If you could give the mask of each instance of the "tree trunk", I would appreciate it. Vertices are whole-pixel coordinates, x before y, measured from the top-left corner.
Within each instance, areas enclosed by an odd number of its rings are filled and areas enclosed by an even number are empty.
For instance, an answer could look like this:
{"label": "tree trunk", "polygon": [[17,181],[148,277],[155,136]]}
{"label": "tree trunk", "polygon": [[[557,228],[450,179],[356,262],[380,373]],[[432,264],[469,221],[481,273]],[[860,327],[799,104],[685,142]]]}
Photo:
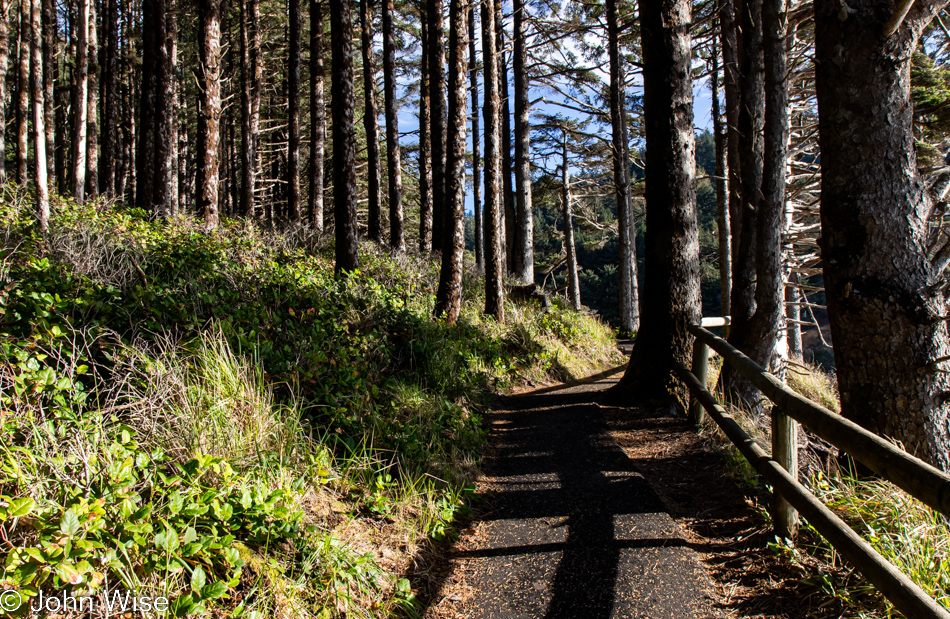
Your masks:
{"label": "tree trunk", "polygon": [[90,5],[90,0],[78,0],[78,8],[76,30],[76,46],[75,87],[73,103],[74,119],[72,137],[72,154],[71,158],[72,166],[71,175],[72,185],[70,193],[78,203],[83,203],[85,195],[85,185],[87,146],[88,96],[89,90],[88,67],[88,52]]}
{"label": "tree trunk", "polygon": [[323,44],[323,1],[310,0],[311,31],[310,36],[310,98],[311,140],[310,183],[308,209],[308,216],[312,227],[318,232],[324,232],[324,145],[326,128],[325,123]]}
{"label": "tree trunk", "polygon": [[[732,322],[729,341],[740,350],[747,351],[751,348],[750,324],[755,308],[756,264],[756,218],[759,210],[763,160],[763,143],[761,138],[764,116],[764,62],[762,54],[762,0],[744,0],[741,13],[741,42],[738,129],[741,139],[738,147],[741,206],[732,222],[732,232],[737,243],[737,249],[733,257],[733,284],[731,306]],[[740,387],[734,380],[738,375],[728,369],[722,374],[727,386]],[[751,387],[747,385],[739,390],[744,397],[751,397]]]}
{"label": "tree trunk", "polygon": [[449,103],[449,149],[446,170],[446,183],[447,197],[444,226],[445,242],[443,247],[440,280],[436,298],[435,315],[443,318],[447,325],[455,325],[461,310],[462,278],[465,238],[465,180],[467,105],[466,72],[466,24],[467,8],[463,6],[464,0],[450,0],[449,81],[451,96]]}
{"label": "tree trunk", "polygon": [[398,107],[396,75],[395,46],[393,18],[394,4],[393,0],[383,0],[383,26],[385,111],[386,123],[387,161],[389,199],[390,247],[397,251],[405,251],[403,220],[401,162],[398,125]]}
{"label": "tree trunk", "polygon": [[446,193],[445,178],[446,154],[445,149],[447,137],[446,118],[447,96],[446,87],[443,10],[443,0],[427,0],[428,41],[427,45],[429,88],[431,178],[432,182],[432,251],[442,251],[444,238],[443,229]]}
{"label": "tree trunk", "polygon": [[620,23],[616,0],[607,0],[608,48],[610,67],[610,109],[611,113],[613,165],[618,227],[621,330],[633,335],[640,327],[639,303],[636,297],[636,249],[633,234],[628,150],[625,115],[624,74],[621,64],[619,41]]}
{"label": "tree trunk", "polygon": [[[738,248],[737,236],[739,219],[741,214],[741,181],[740,170],[741,166],[739,153],[741,137],[739,130],[739,80],[738,47],[734,0],[720,0],[720,37],[723,60],[727,154],[728,182],[728,205],[731,239],[731,261],[732,267],[731,280],[734,273]],[[732,310],[731,299],[735,289],[735,281],[730,292],[730,314]]]}
{"label": "tree trunk", "polygon": [[894,35],[883,37],[884,26],[893,11],[892,4],[866,1],[850,2],[846,21],[839,18],[840,4],[828,0],[816,2],[816,78],[822,170],[821,189],[821,248],[825,286],[843,415],[869,429],[901,441],[908,451],[950,471],[949,376],[946,360],[950,346],[947,327],[948,304],[942,284],[943,273],[935,271],[927,252],[927,219],[933,205],[916,164],[912,98],[910,94],[910,61],[924,27],[947,2],[915,3]]}
{"label": "tree trunk", "polygon": [[98,141],[99,79],[98,44],[97,12],[95,0],[89,0],[89,15],[87,56],[88,76],[87,101],[86,152],[85,195],[95,199],[99,193],[98,177],[99,157]]}
{"label": "tree trunk", "polygon": [[785,319],[782,233],[785,227],[785,179],[788,133],[788,101],[785,34],[787,29],[786,0],[764,0],[762,8],[763,44],[765,76],[764,160],[759,211],[756,217],[756,257],[755,312],[751,321],[748,348],[743,351],[762,366],[783,378],[784,364],[777,354],[776,347],[785,328]]}
{"label": "tree trunk", "polygon": [[800,361],[803,359],[803,350],[802,333],[801,324],[797,321],[801,321],[801,307],[800,303],[804,300],[804,296],[800,293],[800,289],[796,286],[800,281],[798,274],[794,273],[789,276],[789,285],[787,285],[785,291],[787,325],[788,350],[789,358]]}
{"label": "tree trunk", "polygon": [[527,285],[534,283],[533,219],[530,165],[530,123],[529,82],[527,72],[526,31],[525,27],[526,11],[526,0],[514,0],[513,8],[514,36],[514,62],[513,60],[515,99],[515,170],[517,194],[517,243],[515,249],[516,258],[515,263],[516,269],[512,274],[513,279]]}
{"label": "tree trunk", "polygon": [[[117,0],[105,0],[106,11],[103,21],[105,40],[103,69],[102,146],[99,187],[109,199],[116,196],[116,164],[120,154],[120,147],[118,130],[119,124],[118,58],[119,54],[118,31],[119,25],[118,4]],[[45,0],[51,4],[51,0]]]}
{"label": "tree trunk", "polygon": [[[58,24],[56,19],[54,3],[50,0],[41,0],[43,41],[42,47],[44,86],[44,126],[46,134],[46,146],[47,176],[55,175],[56,163],[56,128],[55,105],[55,90],[57,75],[57,57],[56,50],[58,34]],[[0,140],[0,154],[5,152],[3,142]],[[2,61],[5,67],[7,61],[5,57]],[[0,170],[4,167],[0,163]]]}
{"label": "tree trunk", "polygon": [[469,63],[470,83],[472,102],[472,165],[473,175],[472,179],[473,193],[474,235],[476,268],[479,273],[483,273],[485,264],[484,225],[482,214],[481,191],[480,132],[478,110],[478,80],[477,61],[475,41],[475,24],[477,15],[476,8],[478,3],[473,3],[471,7],[468,24],[469,44]]}
{"label": "tree trunk", "polygon": [[176,0],[166,0],[162,64],[160,76],[161,115],[158,128],[158,153],[155,203],[160,204],[167,217],[174,217],[178,211],[178,137],[177,133],[178,115],[176,90],[177,84],[177,8]]}
{"label": "tree trunk", "polygon": [[503,242],[502,201],[500,175],[500,157],[499,76],[496,50],[495,15],[494,7],[485,2],[481,5],[483,66],[485,89],[483,111],[485,130],[485,190],[484,217],[487,224],[487,237],[485,263],[486,301],[485,313],[494,317],[500,322],[504,322],[504,300],[503,277],[505,256]]}
{"label": "tree trunk", "polygon": [[0,184],[6,183],[6,169],[5,162],[6,156],[5,137],[6,115],[7,106],[6,104],[7,86],[6,82],[7,78],[9,55],[9,32],[8,25],[10,0],[0,0],[0,121],[4,125],[0,130]]}
{"label": "tree trunk", "polygon": [[198,189],[199,198],[198,209],[204,220],[204,225],[207,230],[214,230],[218,224],[219,149],[221,105],[220,85],[221,67],[221,41],[220,0],[199,0],[199,26],[202,31],[200,55],[202,76],[200,93],[201,105],[200,115],[203,121],[199,129],[203,134],[200,140],[202,147],[198,154],[198,165],[202,168],[201,185]]}
{"label": "tree trunk", "polygon": [[260,40],[258,14],[258,0],[243,0],[239,2],[241,26],[241,55],[242,83],[241,94],[242,116],[242,174],[241,209],[243,216],[252,218],[257,216],[256,194],[259,171],[258,146],[258,135],[260,100],[261,69],[259,60]]}
{"label": "tree trunk", "polygon": [[41,0],[32,0],[29,14],[22,17],[30,21],[32,35],[30,39],[33,65],[32,78],[33,103],[34,141],[34,153],[35,159],[34,174],[37,196],[37,215],[41,232],[45,235],[48,230],[50,212],[47,171],[43,70],[42,39],[42,17]]}
{"label": "tree trunk", "polygon": [[164,54],[164,15],[166,7],[166,0],[145,0],[142,4],[142,47],[143,51],[141,89],[141,99],[139,107],[138,144],[136,161],[137,181],[135,188],[136,206],[160,217],[166,217],[165,203],[159,199],[161,192],[157,187],[161,179],[159,167],[160,156],[160,126],[165,112],[161,78]]}
{"label": "tree trunk", "polygon": [[28,171],[27,164],[28,152],[30,101],[30,78],[31,4],[30,0],[20,0],[20,26],[19,59],[18,103],[17,112],[17,173],[16,180],[19,185],[24,186],[28,183]]}
{"label": "tree trunk", "polygon": [[568,145],[569,135],[568,131],[564,129],[562,153],[562,199],[564,235],[564,241],[568,271],[568,298],[572,308],[576,311],[581,310],[581,302],[579,285],[577,257],[574,236],[570,181],[570,164],[568,156]]}
{"label": "tree trunk", "polygon": [[364,115],[363,119],[367,145],[368,207],[368,237],[377,243],[381,241],[381,190],[380,186],[381,166],[379,147],[379,139],[378,112],[376,100],[375,66],[372,29],[373,23],[373,0],[360,0],[364,96]]}
{"label": "tree trunk", "polygon": [[517,213],[511,177],[512,168],[511,149],[511,119],[509,99],[508,70],[504,52],[505,44],[502,0],[495,0],[496,26],[496,47],[499,65],[500,126],[501,146],[501,177],[504,207],[502,220],[505,232],[503,246],[506,257],[506,267],[508,274],[521,270],[515,263],[518,230],[517,221]]}
{"label": "tree trunk", "polygon": [[431,141],[430,136],[431,124],[430,101],[430,79],[428,43],[429,39],[429,19],[425,10],[420,10],[421,16],[421,35],[423,47],[420,63],[419,126],[419,165],[420,219],[419,248],[420,252],[429,252],[433,250],[432,239],[433,217],[432,172]]}
{"label": "tree trunk", "polygon": [[288,192],[287,209],[289,219],[294,223],[299,223],[301,218],[300,209],[300,57],[301,17],[300,0],[288,0],[289,24],[288,79],[288,136],[287,159],[287,182]]}
{"label": "tree trunk", "polygon": [[650,180],[646,187],[646,261],[645,293],[650,302],[644,308],[644,328],[639,329],[627,372],[612,392],[619,397],[641,396],[665,398],[682,390],[672,378],[673,362],[689,363],[692,339],[686,328],[688,323],[699,321],[701,313],[698,230],[694,185],[695,170],[692,101],[690,16],[691,3],[687,0],[674,0],[664,3],[642,0],[639,4],[644,72],[644,121],[646,141],[645,174]]}
{"label": "tree trunk", "polygon": [[352,42],[353,28],[350,0],[330,0],[332,61],[331,66],[334,87],[332,111],[333,169],[336,248],[335,246],[336,272],[351,271],[358,268],[358,249],[355,124],[354,117],[354,76]]}
{"label": "tree trunk", "polygon": [[731,301],[732,273],[731,227],[727,201],[725,177],[725,137],[722,128],[722,120],[719,101],[719,76],[718,49],[714,42],[712,48],[712,69],[711,79],[712,101],[712,110],[714,130],[714,144],[716,160],[715,169],[716,177],[715,181],[717,204],[718,247],[721,307],[721,315],[730,316]]}

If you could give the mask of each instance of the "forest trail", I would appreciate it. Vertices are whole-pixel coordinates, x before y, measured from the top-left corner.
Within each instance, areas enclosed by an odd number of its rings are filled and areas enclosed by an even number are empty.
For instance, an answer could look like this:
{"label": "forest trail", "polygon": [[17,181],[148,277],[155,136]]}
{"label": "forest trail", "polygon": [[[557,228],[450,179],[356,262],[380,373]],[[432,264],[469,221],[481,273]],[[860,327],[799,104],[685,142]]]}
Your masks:
{"label": "forest trail", "polygon": [[[559,385],[503,398],[486,417],[489,434],[479,491],[488,497],[475,520],[451,550],[447,576],[431,599],[426,617],[594,619],[620,617],[667,618],[718,617],[713,581],[660,497],[611,433],[607,418],[614,409],[597,404],[600,393],[618,380],[622,367],[573,384]],[[614,411],[644,419],[658,428],[670,419],[667,414],[633,408]]]}

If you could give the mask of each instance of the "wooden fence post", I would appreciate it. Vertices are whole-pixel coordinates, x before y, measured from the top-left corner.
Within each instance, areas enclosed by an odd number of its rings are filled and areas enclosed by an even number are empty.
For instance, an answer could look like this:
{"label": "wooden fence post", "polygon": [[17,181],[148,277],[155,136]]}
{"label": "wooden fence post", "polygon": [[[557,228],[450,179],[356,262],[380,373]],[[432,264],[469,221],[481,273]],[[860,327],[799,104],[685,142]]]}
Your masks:
{"label": "wooden fence post", "polygon": [[[773,407],[771,416],[772,422],[772,457],[780,465],[794,478],[798,478],[798,426],[797,422],[779,411],[777,407]],[[798,525],[798,512],[779,493],[777,489],[773,488],[774,498],[774,511],[773,515],[775,532],[781,538],[794,542],[797,535]]]}
{"label": "wooden fence post", "polygon": [[[697,337],[694,341],[692,364],[692,372],[698,379],[705,389],[708,377],[708,367],[709,347]],[[702,421],[704,414],[704,410],[698,398],[694,395],[690,399],[688,414],[689,421],[695,426],[698,427]]]}

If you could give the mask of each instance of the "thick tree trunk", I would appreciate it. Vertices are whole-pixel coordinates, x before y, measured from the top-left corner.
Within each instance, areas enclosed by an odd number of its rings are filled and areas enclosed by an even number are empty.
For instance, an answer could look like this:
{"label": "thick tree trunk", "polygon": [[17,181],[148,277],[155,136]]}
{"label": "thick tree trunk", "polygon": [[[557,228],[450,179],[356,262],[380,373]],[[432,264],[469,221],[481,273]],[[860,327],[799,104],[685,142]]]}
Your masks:
{"label": "thick tree trunk", "polygon": [[672,380],[673,361],[689,362],[692,340],[686,328],[688,323],[698,321],[701,314],[698,229],[694,185],[695,170],[692,101],[690,16],[691,5],[688,0],[672,0],[666,3],[642,0],[639,4],[644,72],[644,120],[646,140],[645,173],[650,180],[646,187],[646,295],[650,302],[644,306],[644,329],[639,329],[627,372],[612,393],[626,398],[632,395],[665,398],[682,389]]}
{"label": "thick tree trunk", "polygon": [[474,237],[476,268],[479,273],[484,272],[485,256],[484,224],[482,215],[481,192],[480,129],[478,111],[478,80],[477,61],[475,41],[475,24],[477,16],[477,3],[472,3],[470,11],[468,26],[469,42],[469,62],[470,84],[472,103],[472,171],[474,230]]}
{"label": "thick tree trunk", "polygon": [[794,273],[789,276],[789,285],[787,285],[785,290],[786,310],[786,316],[788,320],[787,333],[789,358],[801,361],[803,358],[803,346],[801,325],[797,322],[801,320],[801,302],[805,299],[796,285],[800,281],[798,274]]}
{"label": "thick tree trunk", "polygon": [[[738,129],[740,137],[738,148],[741,206],[732,222],[732,232],[737,245],[733,258],[733,284],[731,306],[732,323],[729,341],[743,352],[751,349],[750,324],[755,308],[756,264],[756,219],[759,212],[763,159],[763,142],[761,138],[764,118],[764,62],[762,54],[762,0],[743,0],[741,15],[741,42]],[[733,386],[735,373],[728,370],[722,373],[727,385]],[[740,391],[748,392],[748,386]]]}
{"label": "thick tree trunk", "polygon": [[505,255],[503,243],[504,233],[502,218],[502,209],[500,152],[499,82],[498,61],[496,52],[495,13],[494,8],[486,2],[481,5],[481,17],[484,82],[485,89],[483,111],[485,130],[485,191],[484,216],[487,227],[487,237],[485,263],[486,301],[485,313],[494,317],[500,322],[504,322],[504,298],[503,279]]}
{"label": "thick tree trunk", "polygon": [[221,39],[220,0],[199,0],[199,26],[202,30],[201,53],[201,107],[200,114],[203,121],[199,129],[204,134],[199,143],[203,146],[198,153],[198,165],[202,168],[201,185],[198,189],[199,198],[198,209],[203,216],[205,228],[209,230],[217,228],[218,222],[218,207],[220,119],[221,113]]}
{"label": "thick tree trunk", "polygon": [[356,150],[354,108],[354,76],[352,43],[353,31],[352,15],[349,0],[330,0],[332,61],[331,68],[334,86],[332,112],[333,168],[336,254],[336,272],[356,270],[358,267],[357,193],[356,180]]}
{"label": "thick tree trunk", "polygon": [[322,232],[324,228],[324,175],[325,135],[326,131],[324,93],[323,30],[324,26],[323,15],[323,1],[310,0],[311,29],[310,34],[310,126],[311,139],[310,180],[308,208],[308,215],[311,226],[318,232]]}
{"label": "thick tree trunk", "polygon": [[850,1],[847,19],[841,20],[839,3],[821,0],[816,3],[816,77],[822,171],[821,188],[821,247],[825,285],[843,415],[869,429],[901,441],[906,449],[946,470],[950,469],[949,377],[947,358],[950,348],[947,326],[948,303],[941,283],[945,273],[935,271],[927,252],[927,218],[933,206],[916,164],[912,101],[910,95],[910,60],[924,26],[947,2],[915,3],[897,31],[887,38],[881,34],[895,7],[889,2]]}
{"label": "thick tree trunk", "polygon": [[28,169],[27,164],[28,152],[30,101],[30,56],[31,26],[30,22],[31,8],[31,0],[20,0],[20,30],[19,53],[19,70],[17,120],[16,183],[24,187],[28,181]]}
{"label": "thick tree trunk", "polygon": [[788,133],[788,100],[785,35],[787,27],[786,0],[763,0],[762,21],[764,33],[764,54],[765,78],[764,159],[759,212],[756,217],[756,256],[755,312],[749,326],[746,354],[762,366],[771,369],[773,373],[784,376],[784,364],[777,354],[776,348],[785,327],[784,287],[782,234],[785,227],[785,179]]}
{"label": "thick tree trunk", "polygon": [[[118,39],[119,17],[117,0],[105,0],[106,10],[103,21],[105,38],[103,70],[102,125],[102,147],[99,186],[108,198],[116,197],[116,164],[120,156],[119,127],[119,109],[120,105],[118,85],[118,68],[119,44]],[[51,0],[45,1],[52,4]]]}
{"label": "thick tree trunk", "polygon": [[376,74],[373,44],[373,0],[360,0],[364,98],[364,115],[363,119],[367,145],[368,207],[368,236],[372,241],[381,242],[381,165],[379,147],[379,136],[378,113],[376,98]]}
{"label": "thick tree trunk", "polygon": [[447,133],[446,122],[447,95],[446,89],[443,6],[443,0],[427,0],[428,41],[427,45],[429,88],[431,180],[432,184],[432,251],[442,251],[444,238],[443,229],[446,193],[446,181],[445,177]]}
{"label": "thick tree trunk", "polygon": [[611,116],[613,165],[618,227],[621,329],[628,333],[635,333],[640,327],[639,303],[637,298],[636,265],[636,249],[633,234],[628,150],[624,101],[624,77],[619,46],[620,23],[616,0],[608,0],[606,6],[608,27],[608,48],[610,67],[610,110]]}
{"label": "thick tree trunk", "polygon": [[442,317],[447,325],[455,325],[461,310],[462,278],[465,237],[465,215],[464,210],[467,108],[466,69],[466,18],[468,11],[464,0],[450,0],[449,84],[451,96],[449,102],[449,149],[446,168],[446,203],[444,229],[445,234],[439,285],[436,298],[435,315]]}
{"label": "thick tree trunk", "polygon": [[97,13],[95,0],[89,0],[89,18],[87,55],[88,77],[87,102],[85,191],[85,195],[91,198],[96,198],[99,193],[98,177],[99,157],[98,141],[99,137],[98,115],[99,105],[99,78]]}
{"label": "thick tree trunk", "polygon": [[429,38],[429,19],[425,11],[421,10],[421,23],[423,51],[420,62],[419,128],[419,171],[420,217],[419,246],[420,252],[429,252],[433,250],[432,238],[433,216],[432,173],[431,142],[430,136],[431,126],[430,99],[430,79],[428,42]]}
{"label": "thick tree trunk", "polygon": [[30,39],[33,65],[32,78],[34,135],[34,154],[35,158],[34,173],[34,179],[37,195],[37,214],[40,230],[45,235],[48,230],[50,213],[47,172],[45,118],[42,43],[42,17],[41,0],[32,0],[29,14],[25,14],[23,18],[29,21],[31,28],[31,35]]}
{"label": "thick tree trunk", "polygon": [[712,71],[711,80],[712,110],[714,130],[714,143],[716,160],[715,167],[715,181],[717,205],[718,250],[721,304],[721,315],[726,316],[730,315],[732,278],[731,222],[728,210],[727,193],[725,178],[725,143],[726,137],[723,133],[722,120],[719,101],[719,75],[718,48],[714,42],[712,48]]}
{"label": "thick tree trunk", "polygon": [[514,36],[514,60],[513,65],[515,84],[515,170],[517,194],[517,244],[515,248],[516,257],[514,261],[516,269],[511,275],[515,280],[525,284],[534,284],[533,219],[530,166],[530,123],[529,82],[527,72],[526,31],[525,25],[526,13],[526,0],[514,0],[513,8]]}
{"label": "thick tree trunk", "polygon": [[85,195],[85,185],[87,145],[88,96],[89,90],[88,67],[88,53],[90,0],[78,0],[78,7],[76,29],[76,47],[75,86],[73,103],[74,117],[73,129],[71,137],[72,149],[71,161],[72,165],[71,174],[72,187],[70,193],[78,203],[83,203]]}
{"label": "thick tree trunk", "polygon": [[288,78],[288,136],[287,159],[287,212],[289,220],[298,224],[301,218],[300,199],[300,57],[301,17],[300,0],[288,0],[289,23]]}
{"label": "thick tree trunk", "polygon": [[574,236],[572,208],[572,200],[570,184],[570,164],[568,154],[568,147],[569,135],[568,131],[564,129],[562,152],[562,200],[564,235],[564,241],[568,271],[567,277],[568,291],[568,298],[572,308],[576,311],[581,310],[581,302],[579,285],[577,257]]}
{"label": "thick tree trunk", "polygon": [[393,20],[394,4],[393,0],[383,0],[383,26],[385,111],[386,123],[387,159],[390,235],[390,247],[397,251],[405,251],[403,220],[401,163],[398,123],[398,105],[396,77],[395,38]]}

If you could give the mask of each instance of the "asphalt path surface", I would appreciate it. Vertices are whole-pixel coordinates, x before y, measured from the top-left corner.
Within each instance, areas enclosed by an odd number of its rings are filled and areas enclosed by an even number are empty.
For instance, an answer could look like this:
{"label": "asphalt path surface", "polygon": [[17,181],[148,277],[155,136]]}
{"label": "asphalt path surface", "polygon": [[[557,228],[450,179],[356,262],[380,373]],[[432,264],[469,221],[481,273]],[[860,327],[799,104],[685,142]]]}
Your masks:
{"label": "asphalt path surface", "polygon": [[482,619],[554,618],[562,619],[718,617],[713,608],[712,581],[656,493],[610,435],[598,400],[601,391],[615,382],[620,372],[607,373],[580,384],[557,386],[505,398],[486,416],[490,434],[483,467],[485,474],[480,487],[488,496],[476,523],[479,534],[452,553],[452,561],[464,571],[472,594],[460,616]]}

